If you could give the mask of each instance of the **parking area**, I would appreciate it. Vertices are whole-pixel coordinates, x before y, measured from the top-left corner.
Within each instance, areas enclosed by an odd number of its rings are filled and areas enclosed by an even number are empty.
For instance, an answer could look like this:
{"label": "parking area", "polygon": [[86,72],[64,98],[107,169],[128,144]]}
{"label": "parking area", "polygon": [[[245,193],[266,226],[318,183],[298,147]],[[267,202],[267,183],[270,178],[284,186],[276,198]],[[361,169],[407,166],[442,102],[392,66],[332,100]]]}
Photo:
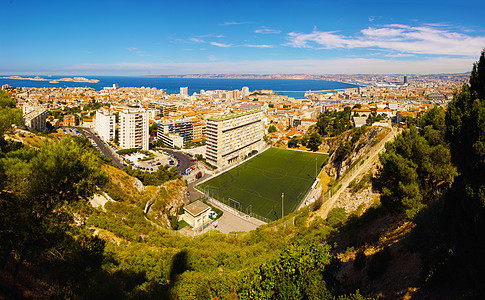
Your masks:
{"label": "parking area", "polygon": [[138,152],[130,154],[126,154],[121,156],[127,166],[129,164],[135,168],[150,173],[156,172],[160,166],[170,165],[168,166],[170,167],[174,165],[174,160],[169,157],[162,152],[158,151],[148,151],[148,153],[142,152]]}
{"label": "parking area", "polygon": [[72,127],[63,127],[61,128],[64,133],[64,134],[69,135],[82,137],[83,136],[80,131],[76,128]]}

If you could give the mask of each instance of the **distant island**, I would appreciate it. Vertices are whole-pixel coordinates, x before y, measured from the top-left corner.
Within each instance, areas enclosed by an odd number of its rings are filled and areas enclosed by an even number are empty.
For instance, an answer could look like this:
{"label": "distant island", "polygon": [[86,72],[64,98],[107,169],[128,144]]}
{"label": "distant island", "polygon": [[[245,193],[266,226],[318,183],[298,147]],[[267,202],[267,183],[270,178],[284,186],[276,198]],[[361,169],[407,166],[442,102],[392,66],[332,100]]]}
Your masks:
{"label": "distant island", "polygon": [[68,78],[69,77],[63,78],[50,80],[50,79],[43,78],[38,76],[32,77],[9,76],[8,76],[6,77],[0,77],[0,78],[5,79],[25,80],[38,81],[49,81],[49,83],[57,83],[60,81],[70,82],[87,83],[97,83],[100,81],[97,79],[90,79],[82,77],[78,77]]}

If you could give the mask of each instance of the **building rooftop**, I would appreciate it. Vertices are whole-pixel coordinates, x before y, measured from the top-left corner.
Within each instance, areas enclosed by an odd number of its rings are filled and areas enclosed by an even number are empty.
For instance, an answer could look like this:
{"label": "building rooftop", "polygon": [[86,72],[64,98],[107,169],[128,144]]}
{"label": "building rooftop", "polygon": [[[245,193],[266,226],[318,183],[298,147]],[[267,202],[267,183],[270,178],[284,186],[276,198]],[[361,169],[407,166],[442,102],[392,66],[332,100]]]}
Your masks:
{"label": "building rooftop", "polygon": [[257,112],[262,111],[259,109],[253,109],[251,110],[250,110],[234,113],[209,118],[209,120],[213,120],[218,121],[225,120],[233,118],[251,114]]}
{"label": "building rooftop", "polygon": [[184,210],[188,213],[195,217],[204,212],[210,209],[210,207],[199,200],[196,201],[184,207]]}

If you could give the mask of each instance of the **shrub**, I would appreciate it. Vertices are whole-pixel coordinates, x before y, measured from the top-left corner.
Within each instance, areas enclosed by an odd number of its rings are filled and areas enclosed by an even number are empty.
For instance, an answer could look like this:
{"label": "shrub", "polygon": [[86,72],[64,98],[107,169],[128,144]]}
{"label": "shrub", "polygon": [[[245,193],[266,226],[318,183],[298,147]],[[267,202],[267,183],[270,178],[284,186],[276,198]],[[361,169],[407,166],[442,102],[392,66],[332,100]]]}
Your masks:
{"label": "shrub", "polygon": [[328,213],[326,221],[326,225],[335,228],[339,227],[346,221],[347,217],[344,208],[334,208]]}
{"label": "shrub", "polygon": [[139,149],[133,148],[129,148],[131,149],[123,149],[116,151],[117,154],[122,155],[127,154],[131,154],[139,151],[137,150]]}

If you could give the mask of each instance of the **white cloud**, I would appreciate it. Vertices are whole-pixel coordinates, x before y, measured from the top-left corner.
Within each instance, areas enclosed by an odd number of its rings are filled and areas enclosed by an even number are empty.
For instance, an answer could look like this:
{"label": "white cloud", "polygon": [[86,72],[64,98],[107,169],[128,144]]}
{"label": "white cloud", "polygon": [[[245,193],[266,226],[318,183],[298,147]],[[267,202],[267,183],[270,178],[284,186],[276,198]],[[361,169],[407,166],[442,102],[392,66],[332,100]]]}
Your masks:
{"label": "white cloud", "polygon": [[126,50],[134,52],[139,50],[137,49],[139,48],[132,47],[128,47],[130,48],[126,48]]}
{"label": "white cloud", "polygon": [[199,35],[196,37],[201,38],[205,38],[209,37],[222,38],[225,36],[221,34],[212,33],[208,33],[210,34]]}
{"label": "white cloud", "polygon": [[395,58],[404,57],[415,57],[415,55],[411,54],[399,53],[397,54],[387,54],[383,56],[388,57]]}
{"label": "white cloud", "polygon": [[256,48],[274,48],[274,46],[273,45],[261,44],[260,45],[256,44],[248,44],[244,45],[245,47]]}
{"label": "white cloud", "polygon": [[249,22],[243,22],[227,21],[229,22],[224,22],[218,25],[223,26],[238,25],[249,24]]}
{"label": "white cloud", "polygon": [[215,42],[210,42],[210,44],[214,46],[221,47],[225,48],[230,47],[233,45],[231,44],[227,44]]}
{"label": "white cloud", "polygon": [[216,61],[217,59],[218,58],[214,55],[209,55],[208,58],[210,61]]}
{"label": "white cloud", "polygon": [[264,34],[277,34],[281,33],[281,30],[272,29],[264,26],[263,26],[258,29],[254,30],[255,33]]}
{"label": "white cloud", "polygon": [[189,40],[193,42],[200,43],[204,43],[205,41],[201,39],[197,38],[190,38]]}
{"label": "white cloud", "polygon": [[306,33],[292,32],[288,34],[289,46],[301,48],[333,49],[340,48],[378,48],[391,50],[405,53],[443,55],[474,56],[482,49],[485,44],[485,36],[471,36],[464,33],[456,32],[433,26],[426,25],[413,27],[408,25],[396,24],[390,24],[378,27],[370,27],[363,29],[357,34],[353,36],[346,36],[329,31],[319,31],[315,30],[310,33]]}
{"label": "white cloud", "polygon": [[372,22],[373,20],[374,22],[375,18],[374,16],[370,16],[369,18],[368,16],[368,21]]}

